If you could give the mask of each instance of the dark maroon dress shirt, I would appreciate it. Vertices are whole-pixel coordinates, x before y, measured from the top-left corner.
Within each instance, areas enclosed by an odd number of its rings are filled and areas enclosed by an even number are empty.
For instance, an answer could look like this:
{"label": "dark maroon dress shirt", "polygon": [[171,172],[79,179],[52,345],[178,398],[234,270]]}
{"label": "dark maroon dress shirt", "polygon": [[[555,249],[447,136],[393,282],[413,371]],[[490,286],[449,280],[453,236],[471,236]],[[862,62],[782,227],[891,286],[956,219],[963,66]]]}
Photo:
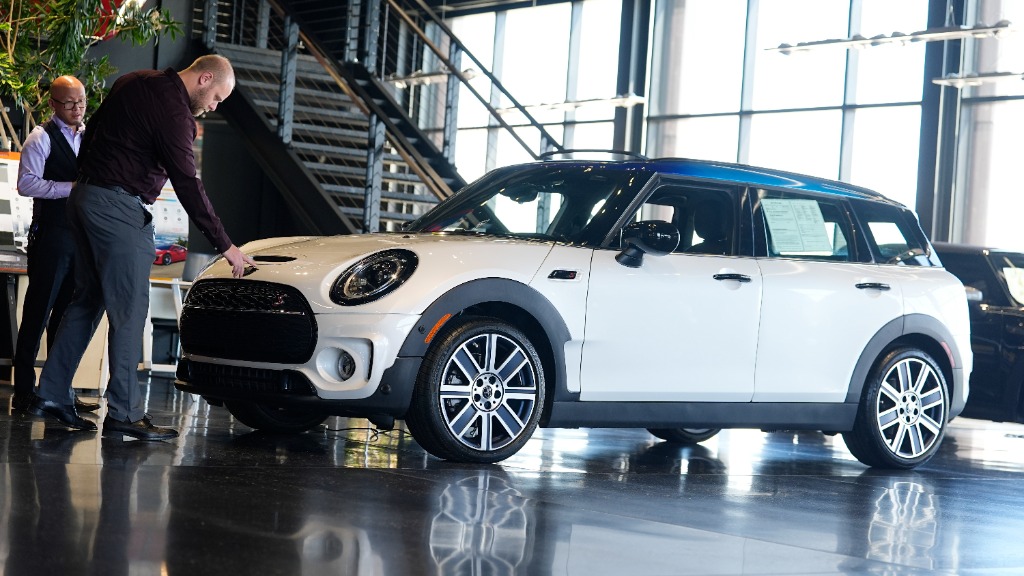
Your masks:
{"label": "dark maroon dress shirt", "polygon": [[169,179],[183,208],[197,227],[218,252],[225,252],[232,244],[208,199],[203,185],[197,174],[193,146],[196,135],[196,124],[190,108],[190,99],[184,83],[172,68],[164,70],[145,70],[128,73],[117,79],[102,104],[89,121],[78,157],[79,175],[93,184],[119,186],[149,204],[155,203],[165,182]]}

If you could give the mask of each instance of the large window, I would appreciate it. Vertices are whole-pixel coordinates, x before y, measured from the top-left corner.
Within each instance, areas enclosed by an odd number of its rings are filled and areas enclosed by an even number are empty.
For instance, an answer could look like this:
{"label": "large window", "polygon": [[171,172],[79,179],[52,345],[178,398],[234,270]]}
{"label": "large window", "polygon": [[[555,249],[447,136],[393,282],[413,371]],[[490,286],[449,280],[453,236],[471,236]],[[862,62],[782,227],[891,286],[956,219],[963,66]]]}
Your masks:
{"label": "large window", "polygon": [[927,28],[928,0],[761,0],[755,3],[737,0],[658,0],[653,48],[652,101],[648,125],[647,154],[654,156],[683,156],[714,160],[730,160],[844,180],[877,190],[913,208],[916,201],[924,52],[923,44],[880,46],[853,51],[832,47],[786,53],[777,49],[780,45],[902,32],[907,34]]}

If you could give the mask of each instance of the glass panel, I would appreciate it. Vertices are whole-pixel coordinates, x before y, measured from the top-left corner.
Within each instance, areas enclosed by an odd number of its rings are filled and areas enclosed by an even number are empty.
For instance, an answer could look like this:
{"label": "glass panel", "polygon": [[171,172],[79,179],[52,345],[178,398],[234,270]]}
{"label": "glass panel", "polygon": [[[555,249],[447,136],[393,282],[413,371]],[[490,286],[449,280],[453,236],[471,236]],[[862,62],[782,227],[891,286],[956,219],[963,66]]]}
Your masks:
{"label": "glass panel", "polygon": [[1024,101],[1008,101],[970,105],[965,116],[965,128],[962,133],[971,138],[962,148],[966,150],[962,172],[966,175],[965,190],[961,190],[970,209],[963,211],[964,225],[963,242],[1019,251],[1024,250],[1024,237],[1020,232],[1020,215],[1024,213],[1024,194],[1020,193],[1021,126],[1024,126]]}
{"label": "glass panel", "polygon": [[723,116],[673,120],[653,121],[649,124],[648,155],[655,157],[679,157],[730,162],[736,162],[739,116]]}
{"label": "glass panel", "polygon": [[[904,45],[890,44],[865,49],[858,52],[859,59],[855,102],[860,104],[908,101],[920,101],[922,97],[922,71],[924,67],[925,43]],[[906,34],[927,29],[927,0],[903,0],[896,2],[889,0],[863,0],[861,20],[861,35],[869,38],[880,34],[891,35],[895,32]]]}
{"label": "glass panel", "polygon": [[852,183],[875,190],[913,209],[916,201],[919,144],[920,136],[920,106],[902,106],[896,107],[857,109],[854,113],[853,134],[853,153],[851,162],[850,179]]}
{"label": "glass panel", "polygon": [[573,127],[573,140],[571,144],[567,142],[566,146],[576,149],[596,149],[609,150],[613,148],[614,126],[611,122],[578,124]]}
{"label": "glass panel", "polygon": [[841,112],[837,110],[764,114],[757,114],[752,118],[749,160],[750,165],[769,167],[834,179],[838,177],[839,157],[839,146],[841,130]]}
{"label": "glass panel", "polygon": [[[1024,23],[1024,2],[1004,0],[980,0],[977,25],[992,25],[1002,20],[1007,20],[1018,27],[1018,31],[995,38],[980,39],[975,41],[975,57],[970,71],[977,73],[1010,72],[1019,74],[1024,72],[1024,34],[1020,33],[1019,26]],[[991,96],[1024,95],[1024,84],[1019,75],[996,82],[986,84],[970,90],[970,96]]]}
{"label": "glass panel", "polygon": [[[575,100],[605,99],[616,97],[617,65],[619,54],[619,44],[620,22],[618,17],[610,17],[621,12],[621,0],[586,0],[583,4],[578,70]],[[616,108],[609,104],[596,104],[577,108],[576,120],[612,119]]]}
{"label": "glass panel", "polygon": [[[482,62],[488,69],[492,69],[495,19],[493,12],[453,19],[450,24],[453,32],[472,54]],[[460,93],[458,116],[458,127],[485,126],[490,115],[480,101],[467,88],[461,88]],[[473,77],[470,81],[474,89],[484,97],[489,99],[491,82],[484,74],[480,73]],[[471,59],[464,56],[461,63],[463,70],[477,67]]]}
{"label": "glass panel", "polygon": [[654,99],[652,111],[656,114],[693,114],[738,111],[741,95],[747,0],[691,0],[686,2],[659,2],[656,22],[659,27],[657,34],[658,42],[652,75],[652,94],[660,94]]}
{"label": "glass panel", "polygon": [[463,129],[458,131],[456,141],[456,166],[459,173],[467,182],[471,182],[483,175],[486,166],[487,140],[487,129],[479,128],[475,129]]}
{"label": "glass panel", "polygon": [[[504,69],[500,79],[505,88],[524,106],[565,102],[571,5],[567,3],[507,11],[504,50]],[[561,122],[565,116],[561,110],[529,110],[538,122]]]}
{"label": "glass panel", "polygon": [[846,51],[841,49],[823,48],[785,55],[780,52],[763,50],[785,43],[793,45],[802,42],[847,38],[849,4],[848,0],[761,0],[758,18],[757,43],[753,97],[754,110],[765,110],[842,105],[845,83]]}

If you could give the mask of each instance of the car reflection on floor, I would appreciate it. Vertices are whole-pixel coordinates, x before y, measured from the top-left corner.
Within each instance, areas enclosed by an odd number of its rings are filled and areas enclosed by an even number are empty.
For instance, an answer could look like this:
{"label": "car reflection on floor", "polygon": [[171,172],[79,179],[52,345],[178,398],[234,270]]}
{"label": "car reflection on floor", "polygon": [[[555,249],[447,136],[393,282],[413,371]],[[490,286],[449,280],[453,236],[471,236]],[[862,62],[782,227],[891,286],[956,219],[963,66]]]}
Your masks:
{"label": "car reflection on floor", "polygon": [[811,432],[726,430],[700,446],[673,446],[639,430],[541,430],[520,453],[499,465],[450,464],[428,456],[401,428],[387,432],[373,429],[365,420],[331,418],[321,430],[292,437],[254,432],[227,415],[157,379],[142,383],[154,421],[179,426],[184,436],[167,443],[112,442],[92,433],[70,432],[9,410],[10,388],[0,388],[0,436],[6,447],[0,478],[0,556],[6,573],[325,574],[465,574],[469,575],[620,574],[891,574],[993,572],[1014,573],[1024,570],[1024,551],[1016,543],[1024,518],[1006,511],[1024,507],[1019,478],[1024,468],[1024,426],[963,419],[953,422],[940,452],[926,467],[904,472],[870,470],[855,460],[838,437]]}

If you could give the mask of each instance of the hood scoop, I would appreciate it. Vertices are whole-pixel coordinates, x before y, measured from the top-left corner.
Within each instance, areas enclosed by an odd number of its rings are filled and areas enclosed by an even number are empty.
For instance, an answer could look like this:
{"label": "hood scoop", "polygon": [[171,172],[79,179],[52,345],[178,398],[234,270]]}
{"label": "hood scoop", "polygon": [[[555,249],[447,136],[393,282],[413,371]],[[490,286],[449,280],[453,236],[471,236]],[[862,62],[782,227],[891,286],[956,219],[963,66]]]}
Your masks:
{"label": "hood scoop", "polygon": [[292,256],[274,255],[254,255],[252,257],[254,261],[261,262],[277,263],[294,261],[296,258]]}

